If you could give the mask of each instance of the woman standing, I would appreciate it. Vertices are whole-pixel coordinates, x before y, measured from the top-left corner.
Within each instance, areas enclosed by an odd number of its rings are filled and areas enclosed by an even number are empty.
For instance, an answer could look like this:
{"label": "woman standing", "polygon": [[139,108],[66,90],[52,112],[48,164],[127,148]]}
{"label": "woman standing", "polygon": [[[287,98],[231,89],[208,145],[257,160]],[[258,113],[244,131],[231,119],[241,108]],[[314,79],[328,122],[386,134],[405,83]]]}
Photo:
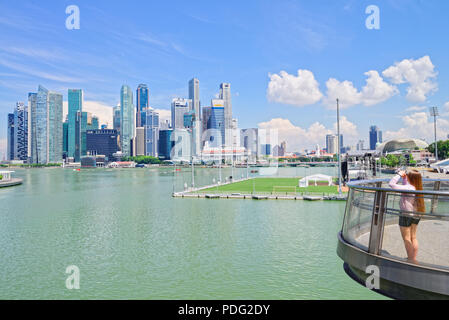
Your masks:
{"label": "woman standing", "polygon": [[[399,218],[399,224],[402,236],[409,261],[415,263],[418,252],[418,241],[416,237],[418,223],[421,219],[402,215]],[[390,180],[389,185],[392,189],[403,190],[423,190],[421,174],[416,170],[412,170],[407,173],[401,170]],[[417,212],[425,212],[425,206],[423,197],[420,195],[415,195],[406,193],[408,194],[402,194],[400,200],[400,206],[401,214],[405,214],[412,215]],[[401,177],[402,179],[402,184],[398,183]]]}

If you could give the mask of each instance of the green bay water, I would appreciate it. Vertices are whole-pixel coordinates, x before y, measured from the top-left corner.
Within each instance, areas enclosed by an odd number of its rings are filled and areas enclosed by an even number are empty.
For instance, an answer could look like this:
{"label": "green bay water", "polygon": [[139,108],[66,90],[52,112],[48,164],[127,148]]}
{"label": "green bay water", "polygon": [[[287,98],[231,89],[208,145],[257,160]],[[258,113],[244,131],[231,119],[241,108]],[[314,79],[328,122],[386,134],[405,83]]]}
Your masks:
{"label": "green bay water", "polygon": [[[79,172],[61,168],[17,169],[14,176],[24,178],[23,186],[0,188],[0,299],[383,299],[378,295],[351,280],[343,271],[342,262],[336,255],[337,233],[341,227],[345,203],[325,201],[314,202],[287,200],[255,200],[183,199],[170,197],[173,190],[178,191],[191,183],[191,171],[187,167],[175,172],[173,168],[118,169],[83,169]],[[281,168],[275,176],[300,176],[317,172],[335,174],[335,168]],[[64,284],[68,276],[65,272],[68,265],[77,265],[80,270],[80,290],[68,290]],[[195,169],[196,185],[211,184],[214,179],[218,181],[219,169]],[[234,177],[247,176],[245,168],[232,171]],[[222,168],[222,178],[231,175],[231,168]]]}

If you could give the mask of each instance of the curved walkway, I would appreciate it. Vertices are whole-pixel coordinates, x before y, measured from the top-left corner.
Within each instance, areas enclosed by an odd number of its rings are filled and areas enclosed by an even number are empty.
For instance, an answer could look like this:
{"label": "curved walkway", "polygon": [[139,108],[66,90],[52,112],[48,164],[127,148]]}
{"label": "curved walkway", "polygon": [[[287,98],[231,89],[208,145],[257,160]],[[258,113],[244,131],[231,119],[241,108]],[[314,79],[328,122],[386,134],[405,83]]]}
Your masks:
{"label": "curved walkway", "polygon": [[19,178],[12,178],[11,180],[5,181],[0,181],[0,188],[3,187],[8,187],[22,184],[23,182],[23,180]]}

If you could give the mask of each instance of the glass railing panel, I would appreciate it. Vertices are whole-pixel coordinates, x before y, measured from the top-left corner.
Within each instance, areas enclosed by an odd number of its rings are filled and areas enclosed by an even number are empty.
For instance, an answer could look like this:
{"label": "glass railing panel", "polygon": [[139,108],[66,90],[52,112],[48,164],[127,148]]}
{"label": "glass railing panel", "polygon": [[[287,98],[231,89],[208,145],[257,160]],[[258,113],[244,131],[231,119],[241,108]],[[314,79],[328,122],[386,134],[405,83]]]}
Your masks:
{"label": "glass railing panel", "polygon": [[366,251],[368,251],[369,238],[375,193],[370,191],[358,190],[351,189],[351,191],[348,200],[343,228],[343,236],[346,241]]}
{"label": "glass railing panel", "polygon": [[[413,204],[416,200],[416,195],[397,192],[389,192],[387,196],[385,210],[384,228],[381,251],[381,255],[391,258],[437,268],[449,269],[449,196],[444,195],[418,195],[424,200],[425,210],[419,213]],[[407,254],[406,245],[411,247],[410,256]],[[415,261],[413,261],[413,252],[416,248],[417,252]],[[401,229],[400,224],[405,227]],[[412,231],[416,228],[416,232]]]}

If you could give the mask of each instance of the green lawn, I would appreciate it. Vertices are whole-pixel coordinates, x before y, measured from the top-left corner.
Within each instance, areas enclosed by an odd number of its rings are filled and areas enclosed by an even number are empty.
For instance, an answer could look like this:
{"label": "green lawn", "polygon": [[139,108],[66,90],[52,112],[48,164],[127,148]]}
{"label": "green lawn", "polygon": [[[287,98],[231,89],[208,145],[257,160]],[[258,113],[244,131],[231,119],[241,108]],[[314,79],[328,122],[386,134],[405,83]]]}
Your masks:
{"label": "green lawn", "polygon": [[[337,186],[310,186],[306,188],[297,188],[300,178],[256,178],[225,185],[202,190],[200,192],[204,193],[213,192],[236,193],[252,193],[254,189],[256,193],[271,193],[273,192],[277,194],[288,193],[293,193],[295,192],[293,188],[291,188],[296,186],[296,192],[337,193],[339,192]],[[290,188],[281,188],[283,187],[291,187]]]}

